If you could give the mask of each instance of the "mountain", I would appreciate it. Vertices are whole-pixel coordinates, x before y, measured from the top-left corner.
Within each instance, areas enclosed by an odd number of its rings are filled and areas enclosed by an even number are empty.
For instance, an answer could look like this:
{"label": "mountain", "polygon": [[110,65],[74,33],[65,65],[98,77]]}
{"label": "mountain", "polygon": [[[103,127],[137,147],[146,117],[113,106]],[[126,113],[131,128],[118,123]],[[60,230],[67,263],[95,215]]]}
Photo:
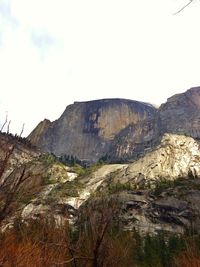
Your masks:
{"label": "mountain", "polygon": [[[200,100],[200,88],[193,88],[184,93],[176,95],[170,98],[157,109],[148,104],[122,99],[109,99],[78,103],[68,106],[60,118],[54,122],[43,120],[29,136],[32,144],[27,139],[0,132],[0,221],[1,245],[0,262],[12,262],[12,266],[30,266],[29,263],[18,265],[20,255],[24,255],[21,245],[25,246],[26,255],[23,259],[33,258],[33,249],[44,265],[44,250],[48,259],[52,255],[52,264],[47,262],[47,266],[54,265],[58,255],[65,255],[57,264],[73,263],[77,266],[85,266],[85,259],[93,262],[91,266],[102,266],[103,261],[109,262],[105,266],[152,266],[171,267],[181,259],[179,266],[192,266],[199,260],[200,220],[200,126],[199,118]],[[58,155],[69,154],[94,162],[105,155],[108,161],[101,160],[87,168],[71,162],[63,164],[62,159],[44,151],[52,152]],[[50,254],[54,251],[59,247],[59,254]],[[10,257],[16,250],[17,256]],[[13,249],[13,245],[18,248],[20,242],[20,249]],[[40,149],[32,145],[38,145]],[[123,260],[119,265],[119,259]]]}
{"label": "mountain", "polygon": [[53,122],[45,120],[38,125],[28,137],[31,142],[45,151],[54,153],[56,155],[72,155],[80,159],[91,162],[95,162],[102,157],[106,158],[111,162],[118,162],[136,159],[159,144],[164,133],[184,134],[196,138],[200,138],[200,87],[196,87],[190,89],[184,93],[175,95],[171,97],[156,110],[152,105],[136,101],[120,99],[107,99],[85,102],[76,102],[72,105],[68,106],[59,119]]}
{"label": "mountain", "polygon": [[[48,217],[52,217],[59,222],[65,221],[67,217],[72,224],[77,223],[78,214],[84,213],[84,207],[99,205],[98,204],[99,199],[108,200],[110,199],[118,202],[117,218],[121,223],[121,227],[132,231],[135,229],[142,234],[152,233],[156,233],[161,230],[174,233],[181,233],[193,223],[193,230],[199,230],[200,184],[200,144],[192,138],[183,135],[169,134],[165,134],[162,138],[160,144],[140,158],[132,163],[120,164],[98,164],[86,169],[77,166],[71,167],[65,166],[59,162],[52,155],[44,154],[37,154],[30,149],[29,154],[29,158],[21,161],[17,168],[19,169],[22,164],[26,167],[26,173],[29,177],[19,190],[20,196],[14,200],[15,205],[10,217],[3,223],[7,226],[13,223],[13,218],[21,218],[24,220],[35,220]],[[21,154],[21,159],[24,159],[24,154]],[[15,177],[20,173],[15,171]]]}
{"label": "mountain", "polygon": [[159,123],[161,127],[161,132],[167,132],[184,134],[196,138],[200,138],[200,87],[196,87],[190,89],[184,93],[175,95],[169,98],[165,104],[162,104],[158,111],[158,115]]}
{"label": "mountain", "polygon": [[136,101],[121,99],[104,99],[102,100],[98,100],[86,102],[76,102],[66,108],[66,109],[59,119],[53,122],[45,120],[38,125],[28,137],[28,138],[33,144],[38,146],[45,151],[54,153],[56,155],[72,155],[80,159],[92,162],[96,161],[107,153],[113,140],[118,133],[129,125],[135,125],[139,122],[143,122],[144,120],[153,118],[155,114],[156,110],[152,105]]}
{"label": "mountain", "polygon": [[[198,202],[200,198],[198,191],[199,186],[200,168],[199,127],[198,123],[200,104],[200,88],[193,88],[184,93],[176,95],[170,98],[157,110],[151,105],[135,101],[119,99],[108,99],[77,103],[68,106],[60,118],[54,122],[45,120],[39,124],[29,137],[33,143],[37,144],[45,151],[53,152],[58,155],[71,154],[83,159],[88,159],[92,161],[97,161],[99,157],[106,154],[112,161],[123,160],[124,164],[113,164],[95,165],[90,168],[73,167],[65,166],[53,156],[33,147],[25,140],[0,133],[0,158],[3,163],[10,148],[14,147],[4,172],[4,177],[18,177],[23,166],[28,177],[22,192],[28,189],[28,194],[18,210],[23,218],[34,218],[49,211],[57,217],[60,209],[71,210],[71,220],[75,220],[78,209],[102,194],[110,198],[116,195],[121,198],[121,207],[128,207],[132,212],[132,220],[128,214],[122,216],[122,220],[131,222],[126,224],[129,229],[136,226],[140,228],[141,232],[145,231],[144,227],[139,225],[139,221],[143,220],[145,227],[149,224],[154,232],[164,224],[168,230],[174,227],[182,231],[184,227],[188,226],[189,222],[184,219],[188,213],[195,217],[199,207]],[[190,204],[196,201],[198,208],[193,210]],[[183,206],[174,208],[179,201],[185,201]],[[165,219],[164,213],[169,207],[169,213]],[[168,208],[161,208],[166,204]]]}
{"label": "mountain", "polygon": [[200,138],[200,87],[196,87],[188,90],[185,93],[177,94],[167,99],[167,102],[161,105],[156,112],[154,118],[145,120],[134,125],[129,125],[118,134],[115,137],[111,145],[109,150],[108,155],[111,161],[125,161],[137,158],[144,154],[148,151],[153,149],[154,147],[160,143],[162,136],[166,133],[183,134],[198,139]]}

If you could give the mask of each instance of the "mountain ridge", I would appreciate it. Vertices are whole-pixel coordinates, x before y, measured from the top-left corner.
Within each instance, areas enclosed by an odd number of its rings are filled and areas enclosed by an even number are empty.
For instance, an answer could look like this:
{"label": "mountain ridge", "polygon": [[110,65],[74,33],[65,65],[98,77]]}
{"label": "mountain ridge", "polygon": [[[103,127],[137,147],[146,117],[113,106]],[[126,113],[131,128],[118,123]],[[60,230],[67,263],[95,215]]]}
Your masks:
{"label": "mountain ridge", "polygon": [[111,162],[117,162],[135,159],[159,143],[162,137],[166,133],[183,134],[196,138],[200,138],[200,117],[199,113],[200,107],[200,87],[193,87],[185,92],[169,97],[165,103],[161,104],[159,108],[156,108],[151,104],[134,100],[118,98],[108,98],[77,102],[68,106],[59,118],[53,122],[45,120],[38,125],[28,137],[33,144],[38,146],[47,152],[51,152],[58,156],[63,155],[72,155],[80,159],[88,160],[90,162],[97,162],[101,157],[106,158]]}
{"label": "mountain ridge", "polygon": [[81,159],[89,159],[89,161],[96,161],[107,153],[112,141],[117,133],[118,133],[127,126],[132,123],[134,124],[147,118],[151,118],[156,111],[156,110],[152,105],[141,103],[137,101],[124,99],[105,99],[101,100],[98,100],[82,102],[75,102],[74,104],[67,106],[65,110],[62,114],[59,119],[51,123],[46,121],[46,120],[39,124],[28,137],[32,143],[44,149],[44,151],[51,152],[57,155],[67,154],[75,156]]}

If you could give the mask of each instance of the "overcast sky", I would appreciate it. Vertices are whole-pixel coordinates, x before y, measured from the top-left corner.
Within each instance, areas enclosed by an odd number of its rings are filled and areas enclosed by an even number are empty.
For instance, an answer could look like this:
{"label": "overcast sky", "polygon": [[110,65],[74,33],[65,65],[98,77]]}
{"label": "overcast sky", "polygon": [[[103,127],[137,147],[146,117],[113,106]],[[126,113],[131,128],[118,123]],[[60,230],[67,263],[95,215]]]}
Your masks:
{"label": "overcast sky", "polygon": [[200,40],[199,36],[200,24],[200,3],[194,3],[177,16],[172,14],[188,1],[176,0],[46,0],[0,0],[0,122],[5,121],[6,111],[11,121],[11,131],[19,133],[24,122],[25,128],[24,134],[28,134],[44,117],[55,121],[61,114],[67,105],[77,101],[91,100],[102,98],[123,98],[139,100],[159,105],[173,94],[183,92],[191,87],[200,85]]}

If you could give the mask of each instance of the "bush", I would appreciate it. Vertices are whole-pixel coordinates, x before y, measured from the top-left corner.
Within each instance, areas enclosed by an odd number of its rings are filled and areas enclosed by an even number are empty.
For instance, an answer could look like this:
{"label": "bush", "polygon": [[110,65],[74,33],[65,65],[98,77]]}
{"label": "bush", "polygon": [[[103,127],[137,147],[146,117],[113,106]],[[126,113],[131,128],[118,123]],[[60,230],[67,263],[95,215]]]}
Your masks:
{"label": "bush", "polygon": [[184,250],[185,246],[185,243],[183,238],[177,235],[168,234],[164,232],[160,232],[156,235],[152,235],[154,236],[149,235],[142,237],[137,233],[133,233],[136,240],[136,248],[137,248],[134,252],[134,256],[139,266],[144,267],[170,267],[174,266],[174,259],[178,254],[180,251]]}
{"label": "bush", "polygon": [[50,196],[63,197],[77,197],[79,196],[79,192],[82,188],[83,185],[76,180],[72,180],[74,181],[68,181],[64,183],[60,184],[59,184],[54,188],[52,190],[49,195]]}
{"label": "bush", "polygon": [[119,182],[115,183],[112,183],[108,185],[108,189],[109,193],[117,193],[123,191],[131,190],[133,189],[130,183],[127,183],[123,184]]}

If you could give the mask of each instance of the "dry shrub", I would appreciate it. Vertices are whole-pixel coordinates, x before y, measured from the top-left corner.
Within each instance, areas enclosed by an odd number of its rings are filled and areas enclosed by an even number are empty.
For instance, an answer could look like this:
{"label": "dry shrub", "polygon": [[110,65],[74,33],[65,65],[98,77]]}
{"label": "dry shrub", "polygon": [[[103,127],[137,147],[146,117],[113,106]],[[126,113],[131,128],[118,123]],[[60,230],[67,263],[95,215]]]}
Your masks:
{"label": "dry shrub", "polygon": [[117,215],[118,209],[118,204],[116,200],[112,200],[108,201],[102,198],[99,202],[95,202],[91,203],[86,207],[84,207],[81,213],[81,217],[79,223],[79,238],[76,244],[76,251],[77,255],[82,256],[82,259],[77,259],[78,267],[131,267],[135,266],[133,260],[133,252],[135,245],[134,239],[131,233],[123,231],[121,225],[119,225],[119,222],[114,219]]}
{"label": "dry shrub", "polygon": [[199,250],[195,241],[195,239],[191,239],[193,240],[185,240],[186,245],[186,249],[183,251],[179,253],[177,257],[175,257],[174,262],[175,262],[175,266],[180,267],[200,267],[200,255]]}
{"label": "dry shrub", "polygon": [[42,250],[38,244],[35,244],[29,241],[23,242],[17,242],[16,235],[12,233],[8,233],[1,242],[0,245],[0,262],[1,266],[8,267],[15,266],[19,267],[26,266],[34,267],[32,266],[42,266]]}
{"label": "dry shrub", "polygon": [[56,266],[75,267],[131,267],[135,266],[133,259],[133,251],[135,247],[134,239],[130,233],[122,231],[118,224],[112,220],[115,215],[116,207],[115,203],[110,202],[108,206],[107,202],[102,204],[96,209],[90,207],[85,209],[84,216],[79,222],[78,231],[70,230],[68,224],[58,227],[54,221],[49,219],[39,221],[35,220],[23,223],[20,218],[16,222],[13,229],[3,234],[0,239],[0,266],[7,267],[52,267]]}
{"label": "dry shrub", "polygon": [[200,257],[197,257],[193,255],[190,255],[186,252],[181,253],[175,260],[175,263],[177,267],[200,267]]}
{"label": "dry shrub", "polygon": [[58,262],[60,266],[72,266],[63,263],[72,257],[69,255],[68,242],[67,240],[68,236],[67,228],[65,227],[56,228],[55,225],[33,222],[33,225],[27,225],[20,226],[20,230],[16,228],[6,233],[1,237],[0,246],[0,266],[7,267],[41,267],[58,266]]}
{"label": "dry shrub", "polygon": [[73,245],[70,241],[70,234],[67,226],[58,228],[56,228],[54,224],[32,222],[32,225],[22,225],[20,224],[12,230],[6,233],[1,237],[0,244],[0,266],[7,267],[49,267],[53,266],[78,267],[90,267],[94,266],[107,267],[129,267],[134,266],[132,254],[134,241],[130,233],[124,232],[112,235],[111,233],[106,232],[96,255],[96,265],[94,265],[94,251],[96,243],[96,236],[94,236],[83,233]]}
{"label": "dry shrub", "polygon": [[108,267],[112,266],[115,267],[115,266],[122,267],[131,267],[135,266],[133,258],[133,251],[135,248],[135,244],[133,238],[131,234],[127,232],[122,232],[115,235],[117,236],[111,237],[107,236],[105,237],[105,241],[102,246],[102,256],[100,260],[99,258],[99,266]]}

